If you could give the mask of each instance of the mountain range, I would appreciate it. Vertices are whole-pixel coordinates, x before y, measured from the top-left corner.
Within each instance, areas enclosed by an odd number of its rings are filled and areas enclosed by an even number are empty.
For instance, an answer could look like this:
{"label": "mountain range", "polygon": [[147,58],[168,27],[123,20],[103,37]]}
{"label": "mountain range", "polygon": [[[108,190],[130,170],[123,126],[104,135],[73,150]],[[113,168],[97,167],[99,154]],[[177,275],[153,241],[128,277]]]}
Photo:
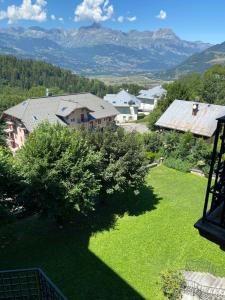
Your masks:
{"label": "mountain range", "polygon": [[172,68],[183,62],[192,55],[208,49],[211,45],[200,41],[194,42],[186,41],[181,39],[170,29],[161,29],[154,31],[141,31],[132,30],[128,32],[124,32],[104,27],[94,23],[93,25],[79,28],[80,29],[46,29],[39,27],[31,27],[27,28],[19,27],[9,27],[0,29],[0,53],[5,54],[11,54],[23,58],[29,58],[41,60],[69,69],[76,73],[84,75],[124,75],[142,73],[148,73],[165,70]]}
{"label": "mountain range", "polygon": [[169,70],[159,73],[159,77],[166,79],[174,79],[182,75],[184,75],[189,74],[194,72],[201,73],[205,71],[212,66],[216,64],[225,64],[225,42],[223,42],[223,43],[215,45],[203,51],[204,52],[197,53],[191,56],[186,60],[177,66]]}

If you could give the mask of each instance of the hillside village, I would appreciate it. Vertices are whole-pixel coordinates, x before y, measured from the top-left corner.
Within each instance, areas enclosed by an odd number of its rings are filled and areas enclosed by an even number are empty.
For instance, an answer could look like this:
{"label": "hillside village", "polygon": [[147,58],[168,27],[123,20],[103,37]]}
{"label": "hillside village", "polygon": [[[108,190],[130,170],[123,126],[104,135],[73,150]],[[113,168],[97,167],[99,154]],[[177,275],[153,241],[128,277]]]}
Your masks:
{"label": "hillside village", "polygon": [[76,4],[47,0],[0,1],[0,300],[201,300],[225,300],[225,104],[225,55],[224,44],[219,38],[224,17],[224,9],[217,0],[213,4],[199,0],[176,4],[167,2],[154,1],[140,5],[137,1],[75,0]]}

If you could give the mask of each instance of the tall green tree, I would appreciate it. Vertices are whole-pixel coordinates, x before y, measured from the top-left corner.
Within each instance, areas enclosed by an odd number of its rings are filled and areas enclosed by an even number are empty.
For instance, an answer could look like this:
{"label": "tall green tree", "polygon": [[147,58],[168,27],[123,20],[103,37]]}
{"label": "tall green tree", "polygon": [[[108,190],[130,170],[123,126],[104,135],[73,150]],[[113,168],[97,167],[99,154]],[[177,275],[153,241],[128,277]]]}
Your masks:
{"label": "tall green tree", "polygon": [[20,173],[23,178],[26,185],[23,195],[24,205],[30,209],[40,212],[53,215],[58,218],[63,218],[72,213],[85,214],[94,209],[98,196],[100,188],[100,183],[97,177],[99,166],[101,159],[100,153],[96,153],[92,149],[79,134],[79,133],[59,125],[51,125],[46,123],[39,126],[29,137],[24,147],[18,153],[16,158]]}

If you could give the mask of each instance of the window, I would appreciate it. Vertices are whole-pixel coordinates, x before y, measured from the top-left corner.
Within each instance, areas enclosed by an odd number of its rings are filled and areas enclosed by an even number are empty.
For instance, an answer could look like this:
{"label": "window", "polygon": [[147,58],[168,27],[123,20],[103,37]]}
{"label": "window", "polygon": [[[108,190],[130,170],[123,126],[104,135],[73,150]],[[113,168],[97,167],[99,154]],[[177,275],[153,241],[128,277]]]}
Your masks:
{"label": "window", "polygon": [[109,117],[109,121],[113,120],[111,119],[113,118]]}
{"label": "window", "polygon": [[69,121],[74,122],[75,122],[75,118],[73,118]]}
{"label": "window", "polygon": [[84,122],[84,114],[81,114],[81,122]]}
{"label": "window", "polygon": [[101,120],[98,120],[98,124],[101,124]]}

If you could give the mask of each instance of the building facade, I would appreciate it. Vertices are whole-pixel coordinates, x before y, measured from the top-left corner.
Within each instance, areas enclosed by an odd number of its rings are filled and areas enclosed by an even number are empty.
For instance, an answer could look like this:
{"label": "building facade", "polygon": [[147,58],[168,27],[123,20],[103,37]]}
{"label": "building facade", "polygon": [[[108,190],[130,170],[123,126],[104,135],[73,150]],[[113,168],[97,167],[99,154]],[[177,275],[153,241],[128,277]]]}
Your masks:
{"label": "building facade", "polygon": [[141,102],[141,104],[139,110],[144,113],[147,114],[154,110],[162,96],[166,94],[166,90],[160,85],[161,86],[157,86],[151,89],[145,90],[141,90],[138,96],[137,97]]}
{"label": "building facade", "polygon": [[138,110],[141,103],[140,102],[136,97],[130,94],[127,91],[123,90],[117,94],[107,94],[104,98],[104,100],[113,105],[119,113],[116,117],[116,123],[119,124],[129,122],[136,121],[138,116]]}
{"label": "building facade", "polygon": [[46,121],[52,124],[59,124],[73,128],[78,129],[81,127],[90,128],[94,128],[98,127],[102,128],[113,123],[117,115],[119,114],[115,107],[109,103],[98,97],[88,93],[81,94],[55,96],[29,99],[3,112],[2,118],[6,123],[6,128],[5,130],[7,143],[10,149],[14,152],[21,148],[24,144],[28,135],[41,123]]}

